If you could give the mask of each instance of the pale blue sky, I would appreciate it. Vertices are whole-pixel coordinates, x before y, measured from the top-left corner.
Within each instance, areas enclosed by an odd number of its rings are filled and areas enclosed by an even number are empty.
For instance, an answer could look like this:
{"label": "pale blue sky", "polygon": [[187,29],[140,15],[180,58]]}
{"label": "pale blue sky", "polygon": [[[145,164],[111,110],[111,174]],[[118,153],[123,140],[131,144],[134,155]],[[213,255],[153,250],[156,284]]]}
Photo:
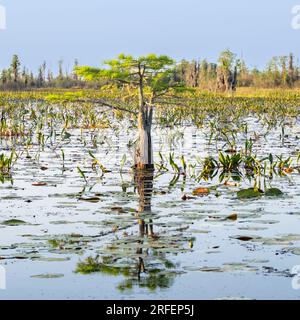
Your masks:
{"label": "pale blue sky", "polygon": [[110,58],[121,52],[137,55],[152,52],[169,55],[177,59],[207,58],[211,60],[216,60],[218,53],[227,47],[238,54],[242,53],[249,65],[263,67],[272,55],[280,55],[292,52],[300,56],[300,30],[296,31],[291,28],[291,8],[295,5],[300,4],[300,0],[108,0],[0,0],[0,4],[6,6],[7,16],[7,30],[0,30],[0,68],[6,66],[14,53],[19,54],[25,66],[36,69],[44,59],[55,68],[59,59],[72,66],[74,58],[78,58],[81,64],[99,65],[103,59]]}

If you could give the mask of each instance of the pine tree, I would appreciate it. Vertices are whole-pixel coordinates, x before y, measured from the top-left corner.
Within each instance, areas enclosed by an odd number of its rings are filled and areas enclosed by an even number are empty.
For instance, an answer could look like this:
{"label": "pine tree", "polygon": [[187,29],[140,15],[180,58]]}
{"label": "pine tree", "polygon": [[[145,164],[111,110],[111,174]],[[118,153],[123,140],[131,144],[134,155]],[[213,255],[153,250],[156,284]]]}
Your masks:
{"label": "pine tree", "polygon": [[20,64],[21,66],[19,59],[17,55],[14,55],[12,59],[11,65],[11,69],[13,78],[13,80],[16,84],[18,82],[19,72]]}

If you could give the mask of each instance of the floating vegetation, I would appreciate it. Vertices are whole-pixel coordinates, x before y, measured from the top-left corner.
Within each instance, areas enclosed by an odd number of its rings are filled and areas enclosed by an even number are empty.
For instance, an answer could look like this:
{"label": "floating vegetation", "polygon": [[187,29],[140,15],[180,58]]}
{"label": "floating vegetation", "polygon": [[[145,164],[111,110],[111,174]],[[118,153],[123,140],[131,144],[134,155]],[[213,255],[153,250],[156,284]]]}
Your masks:
{"label": "floating vegetation", "polygon": [[228,263],[226,264],[225,264],[221,267],[206,267],[208,266],[200,267],[186,267],[185,270],[191,271],[210,272],[216,273],[214,272],[221,273],[226,272],[230,273],[235,272],[254,272],[258,271],[258,268],[254,266],[249,265],[244,263]]}
{"label": "floating vegetation", "polygon": [[[201,277],[217,276],[223,286],[230,275],[248,281],[251,273],[251,280],[259,286],[262,275],[288,277],[290,268],[299,254],[300,238],[298,234],[299,207],[300,159],[299,92],[291,90],[278,93],[266,91],[250,94],[239,92],[232,96],[205,92],[191,91],[182,92],[175,99],[174,92],[159,100],[153,115],[153,132],[155,171],[139,173],[132,167],[135,156],[138,102],[135,93],[118,86],[84,91],[55,90],[32,92],[0,93],[0,99],[6,122],[0,125],[0,158],[1,220],[0,261],[15,264],[16,271],[35,269],[33,277],[39,279],[57,278],[68,287],[75,281],[112,281],[108,295],[127,298],[128,293],[147,292],[156,296],[174,290],[177,279],[185,281],[183,274],[189,273],[191,288],[198,283],[206,284]],[[92,103],[98,99],[104,99],[107,103],[122,100],[131,112],[126,112]],[[233,289],[229,296],[239,295],[240,291]]]}
{"label": "floating vegetation", "polygon": [[15,226],[25,225],[29,224],[25,222],[26,221],[15,219],[9,219],[11,220],[6,220],[1,222],[2,225],[9,226]]}
{"label": "floating vegetation", "polygon": [[98,203],[101,199],[98,197],[79,197],[78,200],[89,202],[94,203]]}
{"label": "floating vegetation", "polygon": [[247,189],[241,190],[237,192],[237,197],[240,199],[245,199],[261,197],[263,193],[262,191],[257,189],[251,188]]}
{"label": "floating vegetation", "polygon": [[211,191],[207,188],[198,188],[193,191],[193,195],[208,195],[210,192]]}
{"label": "floating vegetation", "polygon": [[277,188],[269,188],[271,189],[267,189],[265,192],[265,195],[271,197],[275,197],[282,196],[283,194],[283,192]]}

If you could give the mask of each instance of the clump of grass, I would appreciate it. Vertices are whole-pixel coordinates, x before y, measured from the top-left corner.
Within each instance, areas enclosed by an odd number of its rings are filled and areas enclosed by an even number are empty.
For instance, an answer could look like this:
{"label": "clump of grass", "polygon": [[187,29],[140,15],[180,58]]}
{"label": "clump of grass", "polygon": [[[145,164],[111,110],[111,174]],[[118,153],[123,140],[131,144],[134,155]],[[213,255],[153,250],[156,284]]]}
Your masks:
{"label": "clump of grass", "polygon": [[236,154],[229,156],[231,155],[224,155],[221,151],[219,154],[219,159],[222,169],[227,172],[238,171],[240,165],[242,161],[242,157],[241,154]]}
{"label": "clump of grass", "polygon": [[5,175],[7,175],[11,173],[11,170],[13,161],[14,153],[11,153],[11,155],[9,157],[2,153],[0,156],[0,174]]}

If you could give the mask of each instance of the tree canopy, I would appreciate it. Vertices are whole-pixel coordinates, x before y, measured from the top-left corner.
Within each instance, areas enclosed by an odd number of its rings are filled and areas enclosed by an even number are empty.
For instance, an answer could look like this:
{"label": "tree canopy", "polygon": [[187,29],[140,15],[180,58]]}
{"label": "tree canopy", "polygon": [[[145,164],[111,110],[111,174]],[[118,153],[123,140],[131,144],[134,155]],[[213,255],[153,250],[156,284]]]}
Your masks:
{"label": "tree canopy", "polygon": [[178,84],[173,79],[175,61],[169,57],[164,55],[158,56],[154,54],[150,54],[145,56],[135,57],[129,55],[121,54],[115,59],[104,61],[104,65],[103,68],[96,68],[85,66],[76,68],[77,75],[87,80],[107,80],[136,87],[142,86],[145,88],[150,89],[152,93],[158,93]]}

